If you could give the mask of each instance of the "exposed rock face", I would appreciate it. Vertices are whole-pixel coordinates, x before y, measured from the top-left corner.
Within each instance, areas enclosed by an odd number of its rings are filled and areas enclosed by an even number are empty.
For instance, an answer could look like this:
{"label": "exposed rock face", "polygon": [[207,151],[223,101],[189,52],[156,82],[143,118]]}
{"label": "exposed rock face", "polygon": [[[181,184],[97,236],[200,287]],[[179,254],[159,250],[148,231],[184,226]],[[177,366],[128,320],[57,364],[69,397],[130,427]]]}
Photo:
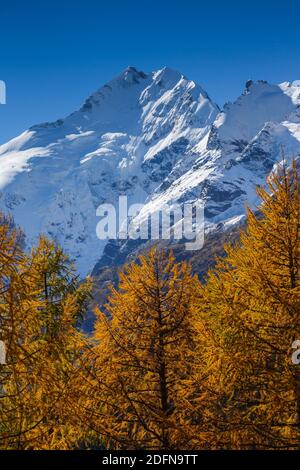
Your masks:
{"label": "exposed rock face", "polygon": [[257,184],[263,184],[266,176],[280,162],[282,147],[287,158],[300,156],[300,84],[284,83],[278,86],[262,82],[247,81],[245,92],[233,103],[228,103],[221,112],[202,88],[178,72],[167,68],[147,74],[130,67],[119,76],[91,95],[80,109],[64,119],[36,126],[0,147],[0,208],[12,213],[17,223],[23,227],[29,244],[42,232],[56,238],[76,261],[82,276],[92,271],[95,265],[104,267],[111,263],[122,262],[141,242],[110,242],[96,238],[96,208],[101,204],[110,203],[117,207],[119,195],[127,195],[129,204],[144,203],[144,210],[132,220],[137,225],[150,214],[166,204],[193,202],[201,200],[205,205],[206,230],[225,230],[243,218],[245,202],[253,207],[257,202],[255,190]]}

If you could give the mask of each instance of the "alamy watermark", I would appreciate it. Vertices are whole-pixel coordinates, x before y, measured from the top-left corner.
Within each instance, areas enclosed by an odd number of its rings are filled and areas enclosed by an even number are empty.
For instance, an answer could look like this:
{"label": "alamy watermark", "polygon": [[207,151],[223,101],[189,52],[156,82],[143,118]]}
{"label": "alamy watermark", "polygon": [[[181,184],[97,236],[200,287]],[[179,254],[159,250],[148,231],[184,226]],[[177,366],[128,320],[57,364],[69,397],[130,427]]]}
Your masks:
{"label": "alamy watermark", "polygon": [[1,339],[0,342],[0,365],[5,365],[6,363],[6,348],[5,344]]}
{"label": "alamy watermark", "polygon": [[171,205],[166,204],[153,211],[149,212],[144,204],[135,203],[129,206],[127,196],[119,196],[117,209],[113,204],[108,203],[102,204],[97,208],[96,216],[101,218],[97,225],[96,230],[97,237],[102,240],[109,239],[117,239],[124,240],[128,239],[139,240],[168,240],[172,239],[177,240],[184,240],[186,250],[198,250],[202,248],[204,243],[204,208],[203,203],[199,202],[180,204],[175,203]]}
{"label": "alamy watermark", "polygon": [[292,363],[295,365],[299,365],[300,363],[300,340],[294,340],[292,344],[291,348],[296,350],[292,353]]}
{"label": "alamy watermark", "polygon": [[6,83],[4,81],[0,80],[0,105],[5,105],[6,103]]}

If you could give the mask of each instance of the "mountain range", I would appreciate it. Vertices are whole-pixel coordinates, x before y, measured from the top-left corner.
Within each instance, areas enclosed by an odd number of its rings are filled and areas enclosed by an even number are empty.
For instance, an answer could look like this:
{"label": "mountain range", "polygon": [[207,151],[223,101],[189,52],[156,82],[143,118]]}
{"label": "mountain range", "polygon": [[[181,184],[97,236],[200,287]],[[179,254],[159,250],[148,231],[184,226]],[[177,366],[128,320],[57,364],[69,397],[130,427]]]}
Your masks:
{"label": "mountain range", "polygon": [[223,231],[243,221],[246,203],[252,208],[257,204],[256,185],[265,183],[265,178],[281,162],[283,150],[287,159],[300,157],[300,82],[285,82],[275,86],[262,80],[255,82],[248,80],[242,94],[232,103],[226,103],[221,110],[200,86],[179,72],[166,67],[148,74],[129,66],[124,72],[91,95],[79,109],[63,119],[34,126],[0,147],[0,209],[12,213],[16,223],[24,229],[29,246],[41,232],[56,239],[75,260],[81,276],[88,274],[107,256],[108,247],[121,252],[123,245],[98,239],[96,235],[97,218],[96,209],[101,204],[110,203],[117,207],[119,195],[127,195],[129,203],[142,203],[144,217],[163,206],[204,201],[206,232]]}

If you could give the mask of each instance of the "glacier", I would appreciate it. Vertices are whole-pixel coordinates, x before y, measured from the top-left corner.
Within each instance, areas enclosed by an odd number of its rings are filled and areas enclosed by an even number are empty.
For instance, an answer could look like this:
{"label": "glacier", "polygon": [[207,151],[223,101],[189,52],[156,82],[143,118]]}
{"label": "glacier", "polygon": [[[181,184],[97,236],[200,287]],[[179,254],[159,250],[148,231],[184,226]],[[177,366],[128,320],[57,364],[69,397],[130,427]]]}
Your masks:
{"label": "glacier", "polygon": [[40,233],[52,237],[61,244],[75,261],[81,276],[90,273],[103,254],[107,240],[99,240],[96,235],[96,209],[101,204],[110,203],[117,207],[120,194],[128,196],[128,204],[141,203],[145,205],[135,221],[136,225],[164,204],[189,203],[201,200],[205,205],[205,223],[208,230],[236,224],[243,217],[246,203],[254,208],[257,203],[256,186],[264,183],[266,177],[281,162],[283,149],[287,158],[298,158],[300,154],[300,84],[296,82],[273,85],[261,80],[255,82],[248,80],[241,96],[233,103],[227,103],[221,110],[200,86],[180,73],[167,67],[147,74],[129,66],[118,76],[91,95],[79,109],[65,118],[53,122],[36,125],[0,147],[0,209],[12,214],[17,224],[25,230],[27,245],[33,244]]}

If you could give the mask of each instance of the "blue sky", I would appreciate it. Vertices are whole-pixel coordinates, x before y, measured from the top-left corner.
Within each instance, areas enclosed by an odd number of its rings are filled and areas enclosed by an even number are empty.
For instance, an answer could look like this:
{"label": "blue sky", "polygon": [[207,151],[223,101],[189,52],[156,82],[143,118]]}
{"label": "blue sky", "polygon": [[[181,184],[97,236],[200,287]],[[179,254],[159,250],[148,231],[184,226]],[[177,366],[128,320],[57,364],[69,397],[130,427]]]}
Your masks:
{"label": "blue sky", "polygon": [[264,79],[275,83],[300,79],[300,40],[299,30],[300,4],[296,2],[278,2],[266,0],[242,2],[234,1],[158,0],[97,0],[45,0],[41,1],[1,0],[0,11],[0,80],[5,80],[7,87],[7,105],[0,105],[0,144],[34,124],[62,117],[78,108],[87,96],[101,85],[119,73],[129,64],[147,72],[167,65],[178,70],[202,85],[219,106],[241,94],[247,79]]}

